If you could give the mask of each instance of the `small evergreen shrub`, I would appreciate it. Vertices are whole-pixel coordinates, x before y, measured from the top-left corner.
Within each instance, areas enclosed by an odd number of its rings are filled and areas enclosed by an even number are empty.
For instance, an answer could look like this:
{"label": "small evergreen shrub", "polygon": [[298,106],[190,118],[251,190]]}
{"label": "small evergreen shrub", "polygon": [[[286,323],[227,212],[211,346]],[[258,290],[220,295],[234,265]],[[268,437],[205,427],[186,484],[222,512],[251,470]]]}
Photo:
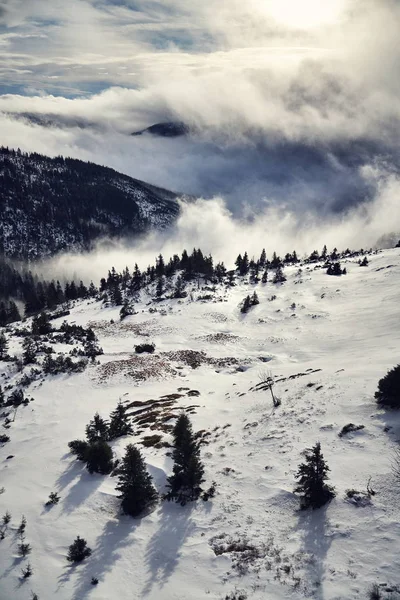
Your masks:
{"label": "small evergreen shrub", "polygon": [[32,567],[31,566],[29,562],[26,567],[23,569],[22,570],[22,578],[25,579],[29,578],[33,573]]}
{"label": "small evergreen shrub", "polygon": [[73,543],[69,547],[67,558],[68,562],[80,562],[91,555],[92,551],[87,545],[87,541],[79,536],[77,536]]}
{"label": "small evergreen shrub", "polygon": [[17,530],[17,534],[22,537],[24,535],[26,528],[26,523],[27,525],[26,518],[23,514],[21,521],[21,522]]}
{"label": "small evergreen shrub", "polygon": [[45,505],[48,506],[50,506],[58,504],[60,497],[57,492],[52,492],[49,494],[49,498]]}
{"label": "small evergreen shrub", "polygon": [[31,553],[31,549],[32,551],[30,544],[25,542],[26,541],[21,541],[21,542],[18,546],[18,551],[21,557],[24,557]]}

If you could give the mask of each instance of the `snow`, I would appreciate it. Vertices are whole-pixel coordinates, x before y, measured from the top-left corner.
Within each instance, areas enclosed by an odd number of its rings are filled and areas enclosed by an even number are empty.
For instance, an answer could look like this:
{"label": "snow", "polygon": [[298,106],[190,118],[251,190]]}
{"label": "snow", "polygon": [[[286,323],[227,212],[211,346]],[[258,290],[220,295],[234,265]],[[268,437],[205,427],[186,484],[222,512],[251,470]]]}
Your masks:
{"label": "snow", "polygon": [[[347,276],[328,277],[323,269],[304,266],[300,276],[296,267],[285,268],[288,279],[283,285],[242,284],[216,293],[223,301],[212,302],[168,300],[152,305],[144,294],[135,307],[139,313],[119,322],[119,308],[106,308],[96,301],[77,302],[67,320],[84,325],[92,323],[105,353],[83,373],[48,377],[33,383],[26,391],[35,401],[19,409],[15,421],[7,432],[12,440],[0,448],[0,489],[0,516],[9,510],[13,517],[4,541],[0,541],[0,599],[28,600],[33,590],[41,600],[100,600],[142,598],[150,600],[223,599],[237,590],[256,600],[312,598],[330,600],[365,598],[372,582],[400,584],[400,506],[391,466],[399,433],[400,413],[378,410],[373,396],[379,379],[399,361],[400,334],[399,301],[400,249],[370,255],[368,268],[360,268],[356,262],[346,262]],[[214,480],[218,486],[215,499],[184,506],[160,502],[154,511],[136,520],[120,514],[115,478],[92,474],[68,452],[68,441],[84,437],[85,426],[97,411],[106,418],[121,397],[124,403],[157,399],[171,393],[181,393],[174,408],[196,406],[191,417],[195,429],[208,431],[202,450],[208,487]],[[194,369],[164,354],[176,374],[158,372],[138,383],[124,366],[105,381],[99,374],[106,363],[132,358],[135,343],[154,340],[157,354],[181,350],[203,351],[214,359],[233,357],[238,362],[219,367],[214,361]],[[320,440],[337,496],[328,506],[313,512],[299,511],[299,500],[293,493],[295,471],[303,458],[302,451]],[[172,464],[165,448],[144,448],[139,441],[157,431],[141,428],[143,433],[111,442],[116,456],[121,456],[127,443],[139,443],[157,488],[162,492]],[[78,534],[86,539],[93,555],[75,567],[66,561],[67,548]],[[275,380],[274,391],[283,403],[274,410],[269,392],[254,390],[261,371],[270,370]],[[16,531],[23,513],[27,519],[26,538],[33,550],[25,560],[18,557]],[[369,477],[376,494],[363,506],[355,506],[344,495],[349,488],[365,492]],[[261,303],[244,316],[237,305],[255,287]],[[247,542],[248,554],[218,553],[232,543]],[[339,438],[338,433],[349,422],[366,428]],[[60,494],[60,503],[50,508],[43,506],[52,490]],[[21,568],[29,561],[33,566],[33,576],[21,583]],[[20,338],[11,337],[11,354],[20,352]],[[10,373],[11,383],[16,380],[7,363],[0,363],[0,373]],[[199,397],[186,395],[189,390],[199,390]],[[99,579],[97,587],[89,584],[93,576]],[[150,365],[155,356],[146,355]],[[193,287],[194,300],[200,293]],[[167,442],[170,436],[160,431]]]}

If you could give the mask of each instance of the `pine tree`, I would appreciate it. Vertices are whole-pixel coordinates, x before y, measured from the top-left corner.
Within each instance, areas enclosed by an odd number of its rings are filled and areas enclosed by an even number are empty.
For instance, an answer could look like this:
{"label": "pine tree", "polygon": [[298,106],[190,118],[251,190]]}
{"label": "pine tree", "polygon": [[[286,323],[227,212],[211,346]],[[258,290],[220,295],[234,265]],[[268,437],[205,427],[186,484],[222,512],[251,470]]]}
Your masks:
{"label": "pine tree", "polygon": [[134,516],[138,516],[146,509],[154,505],[158,497],[157,491],[152,483],[152,478],[147,472],[144,460],[139,450],[134,445],[130,444],[126,448],[126,452],[121,465],[118,470],[118,482],[116,489],[120,494],[120,498],[122,498],[122,508],[125,513]]}
{"label": "pine tree", "polygon": [[108,432],[110,441],[119,437],[133,434],[133,429],[127,414],[127,410],[120,400],[115,410],[110,413],[110,420]]}
{"label": "pine tree", "polygon": [[263,249],[260,256],[259,263],[261,267],[264,267],[266,263],[266,253],[265,249]]}
{"label": "pine tree", "polygon": [[249,310],[251,306],[251,300],[249,294],[243,301],[241,307],[241,312],[243,313],[247,313]]}
{"label": "pine tree", "polygon": [[4,403],[4,392],[1,385],[0,386],[0,410],[3,407]]}
{"label": "pine tree", "polygon": [[78,536],[74,541],[69,547],[67,558],[68,562],[80,562],[91,555],[92,551],[87,545],[86,540]]}
{"label": "pine tree", "polygon": [[14,301],[10,301],[8,305],[7,312],[7,321],[10,322],[19,321],[21,320],[21,316],[17,306]]}
{"label": "pine tree", "polygon": [[176,280],[173,296],[175,298],[183,298],[187,295],[185,291],[184,292],[185,286],[184,281],[180,275],[179,274]]}
{"label": "pine tree", "polygon": [[23,362],[26,366],[26,364],[31,364],[36,362],[36,353],[37,349],[36,344],[31,337],[28,336],[24,338],[22,345],[23,351]]}
{"label": "pine tree", "polygon": [[254,306],[258,305],[259,303],[259,299],[257,294],[255,290],[250,300],[251,305]]}
{"label": "pine tree", "polygon": [[157,298],[161,298],[164,293],[164,277],[162,276],[161,275],[158,279],[156,287],[156,294]]}
{"label": "pine tree", "polygon": [[184,505],[186,502],[195,500],[199,497],[202,490],[201,485],[203,481],[204,468],[201,462],[199,446],[195,439],[190,421],[187,414],[183,413],[179,417],[173,431],[174,443],[173,458],[174,462],[173,473],[168,479],[168,484],[169,490],[165,497],[168,500],[174,500]]}
{"label": "pine tree", "polygon": [[8,342],[4,332],[0,332],[0,360],[2,360],[7,356],[8,346]]}
{"label": "pine tree", "polygon": [[294,491],[301,494],[301,507],[305,509],[310,508],[316,509],[324,505],[335,496],[334,489],[325,482],[329,479],[328,474],[329,468],[326,463],[321,452],[321,446],[318,441],[314,447],[305,451],[305,463],[300,464],[296,477],[298,484]]}
{"label": "pine tree", "polygon": [[123,299],[121,290],[119,286],[118,282],[114,282],[111,287],[110,289],[110,293],[111,301],[114,305],[119,306],[123,304]]}
{"label": "pine tree", "polygon": [[113,453],[111,448],[106,441],[99,439],[99,440],[89,444],[86,450],[85,454],[86,466],[89,472],[90,473],[109,474],[113,468]]}
{"label": "pine tree", "polygon": [[266,284],[268,280],[268,271],[266,268],[263,274],[261,280],[263,284]]}
{"label": "pine tree", "polygon": [[286,278],[284,274],[283,270],[281,266],[278,266],[276,269],[275,275],[273,281],[273,283],[277,284],[278,283],[282,283],[286,281]]}
{"label": "pine tree", "polygon": [[49,318],[48,314],[46,312],[42,312],[42,313],[34,318],[32,322],[32,335],[43,335],[48,333],[52,331],[52,327]]}
{"label": "pine tree", "polygon": [[378,390],[375,394],[375,398],[378,404],[386,407],[400,409],[400,364],[388,371],[384,377],[379,380],[378,385]]}
{"label": "pine tree", "polygon": [[239,271],[239,274],[243,276],[247,274],[249,270],[249,260],[247,252],[245,252],[242,259]]}
{"label": "pine tree", "polygon": [[93,418],[86,427],[86,436],[89,443],[93,443],[99,440],[107,441],[108,437],[108,425],[106,421],[100,417],[100,416],[97,412]]}

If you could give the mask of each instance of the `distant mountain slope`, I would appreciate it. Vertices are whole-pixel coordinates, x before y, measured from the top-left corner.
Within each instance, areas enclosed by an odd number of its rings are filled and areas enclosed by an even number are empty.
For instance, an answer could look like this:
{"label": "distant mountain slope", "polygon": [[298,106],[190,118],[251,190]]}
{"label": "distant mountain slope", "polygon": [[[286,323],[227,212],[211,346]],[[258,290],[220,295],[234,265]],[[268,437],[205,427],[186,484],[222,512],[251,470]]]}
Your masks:
{"label": "distant mountain slope", "polygon": [[0,253],[10,257],[22,259],[34,259],[53,254],[66,249],[88,249],[98,237],[143,233],[152,228],[165,228],[173,222],[180,212],[176,194],[121,174],[112,169],[79,160],[61,157],[51,158],[36,153],[28,154],[0,147]]}
{"label": "distant mountain slope", "polygon": [[190,131],[188,126],[182,122],[179,121],[175,122],[165,122],[157,123],[139,131],[133,132],[132,135],[135,136],[141,135],[147,133],[155,136],[164,137],[177,137],[187,135]]}

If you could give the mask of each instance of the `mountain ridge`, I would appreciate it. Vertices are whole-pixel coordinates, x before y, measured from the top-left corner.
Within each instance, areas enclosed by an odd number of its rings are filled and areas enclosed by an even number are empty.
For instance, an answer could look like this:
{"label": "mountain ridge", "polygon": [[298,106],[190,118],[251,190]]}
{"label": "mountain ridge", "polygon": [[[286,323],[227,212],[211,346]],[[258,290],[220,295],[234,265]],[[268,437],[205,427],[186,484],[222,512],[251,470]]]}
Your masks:
{"label": "mountain ridge", "polygon": [[60,157],[51,158],[37,153],[27,153],[0,147],[0,254],[14,259],[33,260],[52,255],[65,250],[81,251],[90,249],[95,241],[102,237],[137,236],[155,228],[164,229],[174,222],[180,211],[178,200],[180,195],[117,172],[113,169],[77,159]]}

